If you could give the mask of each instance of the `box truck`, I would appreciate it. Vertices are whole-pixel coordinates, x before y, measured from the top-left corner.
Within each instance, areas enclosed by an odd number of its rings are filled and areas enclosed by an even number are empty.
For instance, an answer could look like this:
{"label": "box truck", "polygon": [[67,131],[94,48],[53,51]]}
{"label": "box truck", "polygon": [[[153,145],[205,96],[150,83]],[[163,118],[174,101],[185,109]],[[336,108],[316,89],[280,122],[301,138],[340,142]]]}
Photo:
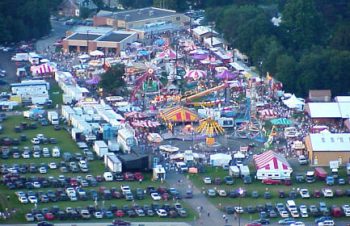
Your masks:
{"label": "box truck", "polygon": [[104,162],[105,166],[109,169],[110,172],[117,173],[121,173],[122,171],[122,164],[121,162],[114,153],[107,153],[104,157]]}
{"label": "box truck", "polygon": [[96,140],[98,141],[94,141],[93,149],[96,153],[99,158],[101,158],[106,154],[108,153],[108,148],[107,144],[104,141],[100,140]]}
{"label": "box truck", "polygon": [[59,117],[57,112],[55,111],[50,111],[46,114],[48,115],[48,119],[52,125],[58,125],[59,123]]}

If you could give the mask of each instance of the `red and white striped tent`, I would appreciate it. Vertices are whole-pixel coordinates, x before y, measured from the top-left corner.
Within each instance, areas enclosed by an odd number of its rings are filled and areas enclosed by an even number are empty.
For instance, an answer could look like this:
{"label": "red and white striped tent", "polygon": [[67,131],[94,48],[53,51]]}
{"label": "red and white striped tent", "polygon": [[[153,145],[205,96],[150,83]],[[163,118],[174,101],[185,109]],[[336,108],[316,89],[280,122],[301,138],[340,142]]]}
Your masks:
{"label": "red and white striped tent", "polygon": [[146,118],[149,116],[145,113],[141,112],[131,111],[132,112],[128,112],[124,114],[125,118],[134,119],[141,119]]}
{"label": "red and white striped tent", "polygon": [[145,120],[140,121],[136,120],[137,121],[132,121],[131,124],[133,127],[153,128],[157,128],[156,127],[160,126],[160,123],[155,121]]}
{"label": "red and white striped tent", "polygon": [[290,179],[291,174],[293,171],[285,157],[275,152],[270,150],[263,153],[259,155],[255,155],[253,158],[254,162],[256,166],[257,174],[256,172],[257,179],[275,179],[277,180]]}
{"label": "red and white striped tent", "polygon": [[36,66],[32,66],[31,68],[32,74],[37,75],[49,74],[55,72],[56,70],[56,69],[48,64],[43,64]]}
{"label": "red and white striped tent", "polygon": [[261,110],[259,111],[260,117],[261,117],[265,119],[270,119],[275,118],[277,117],[277,113],[272,109],[263,109],[265,110]]}

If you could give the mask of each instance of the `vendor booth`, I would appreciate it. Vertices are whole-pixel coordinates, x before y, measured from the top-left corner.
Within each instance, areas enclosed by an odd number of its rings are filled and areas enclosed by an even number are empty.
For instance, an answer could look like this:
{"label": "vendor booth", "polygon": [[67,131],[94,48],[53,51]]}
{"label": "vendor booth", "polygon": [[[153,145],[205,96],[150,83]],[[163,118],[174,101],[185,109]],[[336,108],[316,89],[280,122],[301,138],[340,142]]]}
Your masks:
{"label": "vendor booth", "polygon": [[155,180],[157,180],[164,181],[166,176],[166,172],[163,166],[162,165],[158,165],[154,168],[153,169],[153,175],[152,179]]}

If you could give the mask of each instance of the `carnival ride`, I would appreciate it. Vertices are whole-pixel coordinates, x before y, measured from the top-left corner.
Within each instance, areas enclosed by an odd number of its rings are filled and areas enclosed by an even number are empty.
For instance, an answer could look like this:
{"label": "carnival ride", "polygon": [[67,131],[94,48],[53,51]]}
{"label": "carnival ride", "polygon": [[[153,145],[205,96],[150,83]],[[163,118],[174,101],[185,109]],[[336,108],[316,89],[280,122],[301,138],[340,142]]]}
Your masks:
{"label": "carnival ride", "polygon": [[224,83],[220,85],[203,91],[195,93],[191,93],[189,96],[185,96],[180,99],[180,102],[188,102],[194,99],[202,97],[217,91],[219,91],[228,87],[228,84],[226,83]]}
{"label": "carnival ride", "polygon": [[149,68],[143,75],[136,79],[134,88],[130,96],[131,101],[135,101],[136,97],[136,95],[141,89],[142,91],[142,95],[154,94],[154,93],[159,91],[162,87],[163,86],[159,79],[155,76],[154,71],[152,68]]}
{"label": "carnival ride", "polygon": [[215,143],[215,139],[214,136],[218,134],[223,134],[224,132],[224,130],[217,121],[210,117],[200,121],[200,125],[197,127],[195,131],[199,133],[205,134],[207,136],[206,139],[206,144],[210,146],[214,144]]}

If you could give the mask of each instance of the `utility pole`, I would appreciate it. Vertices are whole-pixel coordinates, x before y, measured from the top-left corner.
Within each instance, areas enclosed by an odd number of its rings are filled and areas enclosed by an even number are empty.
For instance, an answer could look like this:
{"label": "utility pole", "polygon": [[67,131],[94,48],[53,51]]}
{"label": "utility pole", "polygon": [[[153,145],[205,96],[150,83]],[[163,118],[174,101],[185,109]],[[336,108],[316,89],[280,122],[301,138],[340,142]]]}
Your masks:
{"label": "utility pole", "polygon": [[88,29],[86,33],[87,35],[87,54],[89,54],[89,31]]}

